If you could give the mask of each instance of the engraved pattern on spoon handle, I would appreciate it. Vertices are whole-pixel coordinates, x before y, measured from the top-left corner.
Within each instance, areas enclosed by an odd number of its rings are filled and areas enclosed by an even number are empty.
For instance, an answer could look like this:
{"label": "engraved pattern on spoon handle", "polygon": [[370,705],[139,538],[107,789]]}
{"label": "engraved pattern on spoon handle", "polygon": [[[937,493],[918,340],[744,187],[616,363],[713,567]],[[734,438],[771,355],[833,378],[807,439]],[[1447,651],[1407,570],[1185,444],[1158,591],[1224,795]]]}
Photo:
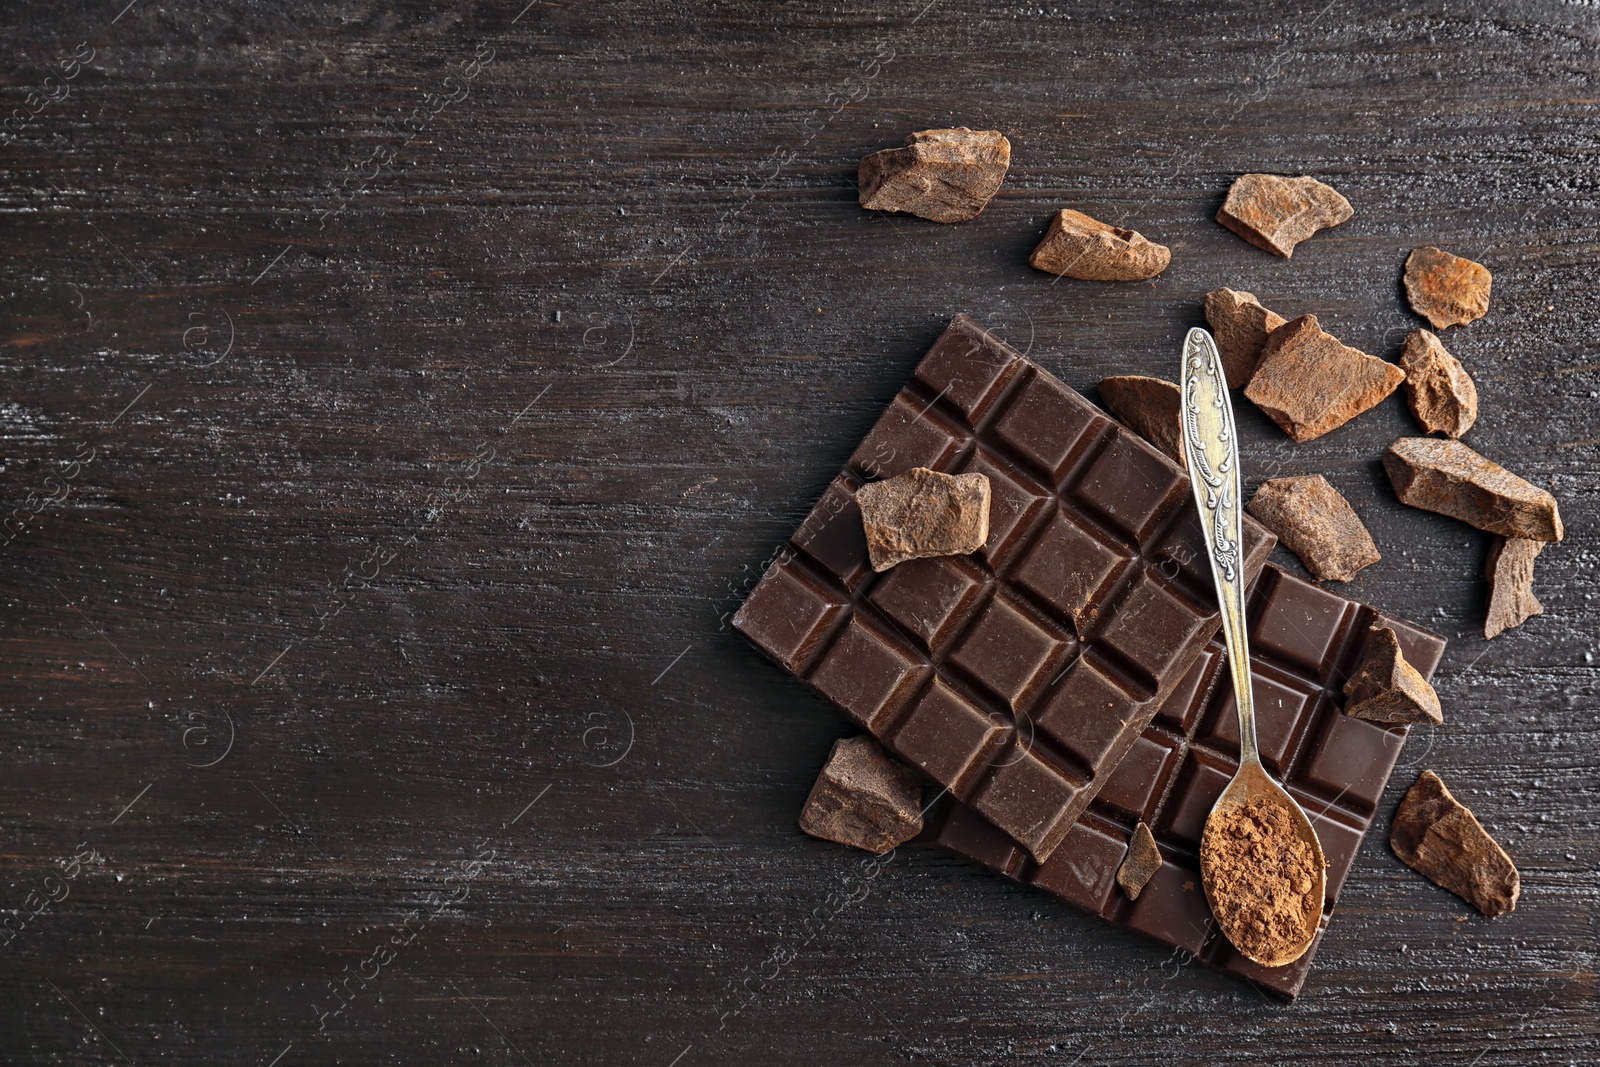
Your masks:
{"label": "engraved pattern on spoon handle", "polygon": [[1180,384],[1181,400],[1180,412],[1187,466],[1215,583],[1239,716],[1241,762],[1258,762],[1244,605],[1244,576],[1239,456],[1233,415],[1221,360],[1210,333],[1197,327],[1188,332],[1183,346]]}

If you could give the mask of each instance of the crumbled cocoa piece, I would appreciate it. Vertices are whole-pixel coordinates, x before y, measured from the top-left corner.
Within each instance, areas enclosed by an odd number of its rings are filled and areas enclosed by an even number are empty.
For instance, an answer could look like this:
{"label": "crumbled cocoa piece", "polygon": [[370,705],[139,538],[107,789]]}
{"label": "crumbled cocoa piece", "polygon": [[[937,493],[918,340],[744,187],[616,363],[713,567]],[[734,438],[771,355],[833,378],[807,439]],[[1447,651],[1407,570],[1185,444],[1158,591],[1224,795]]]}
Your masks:
{"label": "crumbled cocoa piece", "polygon": [[1483,316],[1488,308],[1493,275],[1482,264],[1432,247],[1414,249],[1407,258],[1404,274],[1404,283],[1409,303],[1415,312],[1425,318],[1436,328],[1467,324]]}
{"label": "crumbled cocoa piece", "polygon": [[1311,845],[1299,837],[1292,814],[1276,796],[1259,793],[1238,807],[1214,809],[1204,825],[1200,858],[1207,899],[1227,939],[1244,955],[1268,966],[1291,961],[1309,943],[1320,918],[1323,902],[1316,894],[1319,858]]}
{"label": "crumbled cocoa piece", "polygon": [[919,131],[909,135],[905,147],[880,151],[864,158],[858,167],[859,203],[865,209],[909,213],[940,223],[962,222],[977,216],[999,189],[1010,163],[1010,141],[997,131],[975,131],[962,127]]}
{"label": "crumbled cocoa piece", "polygon": [[1245,508],[1277,536],[1283,545],[1298,556],[1314,576],[1322,580],[1348,581],[1360,570],[1382,559],[1365,525],[1345,498],[1321,474],[1271,479],[1262,484]]}
{"label": "crumbled cocoa piece", "polygon": [[891,758],[870,735],[838,740],[809,795],[798,823],[807,835],[882,854],[917,835],[923,827],[918,773]]}
{"label": "crumbled cocoa piece", "polygon": [[1486,567],[1486,576],[1492,587],[1484,630],[1485,639],[1491,639],[1507,629],[1517,627],[1531,616],[1544,614],[1542,605],[1531,591],[1535,560],[1547,542],[1523,538],[1497,537],[1491,547]]}
{"label": "crumbled cocoa piece", "polygon": [[1160,868],[1162,860],[1158,847],[1148,826],[1141,820],[1131,835],[1127,852],[1116,874],[1116,880],[1129,899],[1136,900],[1144,887]]}
{"label": "crumbled cocoa piece", "polygon": [[1507,537],[1559,542],[1565,533],[1554,496],[1494,463],[1457,440],[1426,438],[1401,438],[1393,443],[1383,457],[1384,466],[1400,500],[1409,505],[1453,517],[1485,531]]}
{"label": "crumbled cocoa piece", "polygon": [[1221,288],[1208,293],[1205,298],[1205,315],[1214,337],[1229,388],[1239,388],[1247,384],[1254,373],[1269,333],[1286,322],[1284,318],[1261,306],[1256,297],[1250,292]]}
{"label": "crumbled cocoa piece", "polygon": [[990,486],[987,476],[977,473],[950,475],[918,467],[890,479],[862,486],[855,495],[862,513],[869,557],[875,571],[884,571],[907,559],[966,554],[979,550],[988,538]]}
{"label": "crumbled cocoa piece", "polygon": [[1151,278],[1161,273],[1170,263],[1170,249],[1150,241],[1137,232],[1111,226],[1075,210],[1063,209],[1052,221],[1045,236],[1030,257],[1030,265],[1040,270],[1077,279],[1100,281],[1124,281]]}
{"label": "crumbled cocoa piece", "polygon": [[1245,174],[1235,180],[1217,217],[1217,221],[1254,245],[1284,258],[1291,257],[1295,247],[1320,229],[1339,225],[1353,216],[1353,209],[1346,199],[1330,187],[1308,176],[1289,178],[1266,174]]}
{"label": "crumbled cocoa piece", "polygon": [[1179,387],[1174,383],[1162,379],[1133,375],[1109,377],[1101,380],[1098,387],[1099,398],[1106,408],[1121,421],[1181,466],[1185,463],[1181,426],[1179,421],[1180,401]]}
{"label": "crumbled cocoa piece", "polygon": [[1273,419],[1296,443],[1303,443],[1331,431],[1382,401],[1404,380],[1404,372],[1392,364],[1345,345],[1321,329],[1315,315],[1303,315],[1270,332],[1258,366],[1244,393]]}
{"label": "crumbled cocoa piece", "polygon": [[1459,895],[1485,915],[1494,917],[1514,910],[1520,894],[1520,878],[1514,863],[1467,808],[1458,802],[1435,773],[1425,769],[1404,797],[1394,816],[1389,844],[1402,861],[1441,887]]}
{"label": "crumbled cocoa piece", "polygon": [[1442,709],[1436,691],[1405,658],[1394,629],[1383,626],[1373,626],[1361,662],[1344,687],[1347,699],[1345,713],[1357,718],[1389,724],[1443,723]]}
{"label": "crumbled cocoa piece", "polygon": [[1474,423],[1478,414],[1475,384],[1460,362],[1447,351],[1437,336],[1426,329],[1416,329],[1406,338],[1400,364],[1406,375],[1405,386],[1408,404],[1414,416],[1426,432],[1443,432],[1447,437],[1460,438]]}

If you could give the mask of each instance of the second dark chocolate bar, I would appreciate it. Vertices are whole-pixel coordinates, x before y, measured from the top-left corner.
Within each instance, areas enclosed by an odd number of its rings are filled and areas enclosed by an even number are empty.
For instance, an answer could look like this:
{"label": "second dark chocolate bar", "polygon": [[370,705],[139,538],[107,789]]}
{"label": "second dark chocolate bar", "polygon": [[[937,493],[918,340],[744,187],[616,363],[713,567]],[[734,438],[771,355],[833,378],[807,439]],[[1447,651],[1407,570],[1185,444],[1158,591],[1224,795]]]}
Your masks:
{"label": "second dark chocolate bar", "polygon": [[[1265,968],[1241,957],[1215,928],[1201,885],[1197,853],[1205,819],[1238,765],[1237,715],[1222,642],[1214,638],[1116,769],[1099,795],[1047,862],[1037,864],[995,827],[953,801],[931,812],[925,837],[994,870],[1289,998],[1297,994],[1312,964],[1317,943],[1297,962],[1282,968]],[[1253,588],[1248,609],[1259,748],[1266,769],[1285,784],[1310,817],[1328,859],[1324,929],[1404,743],[1408,728],[1374,723],[1344,715],[1342,686],[1361,659],[1374,623],[1394,629],[1407,659],[1425,677],[1431,677],[1444,652],[1445,639],[1269,566]],[[1152,828],[1163,864],[1134,901],[1119,890],[1115,880],[1131,832],[1140,820]]]}
{"label": "second dark chocolate bar", "polygon": [[[912,765],[919,768],[1043,861],[1050,856],[1218,629],[1215,597],[1187,478],[1181,469],[1040,367],[966,317],[957,315],[734,617],[734,627]],[[990,537],[982,550],[968,557],[912,560],[879,575],[870,569],[855,491],[864,483],[921,466],[946,473],[984,473],[991,483]],[[1245,519],[1246,578],[1255,577],[1275,542],[1270,532]]]}

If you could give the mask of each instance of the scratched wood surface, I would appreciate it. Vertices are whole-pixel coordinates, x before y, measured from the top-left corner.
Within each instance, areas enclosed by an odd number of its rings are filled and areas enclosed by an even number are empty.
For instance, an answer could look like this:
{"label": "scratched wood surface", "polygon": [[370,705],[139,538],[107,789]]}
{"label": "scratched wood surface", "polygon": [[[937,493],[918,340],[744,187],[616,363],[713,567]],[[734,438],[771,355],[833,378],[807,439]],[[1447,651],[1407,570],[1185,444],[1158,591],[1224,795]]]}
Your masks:
{"label": "scratched wood surface", "polygon": [[[0,53],[0,297],[4,508],[0,1062],[19,1063],[1155,1064],[1241,1062],[1455,1064],[1596,1062],[1600,826],[1595,617],[1600,266],[1600,11],[1591,3],[1114,4],[800,3],[232,2],[12,0]],[[1487,644],[1482,639],[1484,535],[1397,504],[1375,460],[1392,438],[1415,431],[1398,397],[1321,441],[1293,447],[1254,410],[1240,409],[1248,478],[1321,471],[1350,497],[1385,555],[1346,590],[1452,638],[1438,682],[1449,722],[1413,737],[1301,1000],[1291,1007],[954,860],[911,846],[870,877],[855,853],[801,836],[795,815],[842,722],[727,630],[725,617],[953,312],[976,314],[1081,390],[1110,372],[1166,375],[1205,290],[1230,284],[1389,359],[1410,327],[1398,269],[1415,245],[1436,244],[1487,263],[1496,277],[1490,316],[1446,338],[1477,376],[1484,411],[1469,443],[1559,495],[1569,536],[1538,561],[1545,615]],[[858,210],[855,161],[921,128],[962,124],[1006,132],[1015,163],[986,213],[958,227]],[[1422,766],[1438,770],[1503,842],[1523,872],[1522,906],[1492,923],[1404,868],[1384,844],[1393,803]],[[1316,174],[1349,196],[1357,215],[1282,262],[1210,221],[1232,176],[1252,170]],[[1050,213],[1065,205],[1171,245],[1173,267],[1151,284],[1057,282],[1025,265]]]}

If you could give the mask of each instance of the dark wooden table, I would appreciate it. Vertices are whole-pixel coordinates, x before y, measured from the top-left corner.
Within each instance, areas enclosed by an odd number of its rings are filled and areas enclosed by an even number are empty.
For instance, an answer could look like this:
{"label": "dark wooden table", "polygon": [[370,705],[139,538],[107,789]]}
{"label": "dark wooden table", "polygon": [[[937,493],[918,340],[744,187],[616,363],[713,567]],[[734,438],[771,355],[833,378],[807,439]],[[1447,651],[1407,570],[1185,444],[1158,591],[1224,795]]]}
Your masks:
{"label": "dark wooden table", "polygon": [[[14,1063],[1090,1064],[1596,1062],[1600,824],[1595,617],[1600,267],[1600,12],[1588,2],[1092,5],[511,3],[14,1],[5,7],[1,287],[5,510],[0,1061]],[[1210,288],[1230,284],[1390,359],[1414,325],[1397,283],[1405,253],[1430,243],[1473,257],[1495,271],[1491,314],[1446,340],[1477,374],[1484,411],[1469,443],[1559,495],[1569,537],[1539,560],[1544,616],[1487,644],[1481,639],[1486,535],[1398,504],[1375,460],[1393,437],[1416,431],[1398,397],[1327,438],[1293,447],[1253,409],[1240,409],[1249,474],[1325,472],[1365,516],[1385,556],[1345,590],[1452,638],[1438,684],[1449,721],[1412,738],[1301,1000],[1291,1007],[925,847],[908,847],[814,933],[801,922],[834,889],[859,885],[858,853],[801,836],[794,820],[841,721],[728,630],[726,616],[953,312],[974,313],[1082,390],[1109,373],[1172,375],[1176,343]],[[1015,160],[1002,192],[977,221],[949,227],[857,209],[855,162],[921,128],[962,124],[1006,132]],[[1522,868],[1522,906],[1490,922],[1402,866],[1385,845],[1392,804],[1423,766],[1440,771]],[[1347,194],[1357,215],[1281,262],[1211,221],[1231,178],[1248,170],[1314,174]],[[1138,230],[1173,247],[1172,268],[1151,284],[1056,282],[1025,263],[1050,214],[1065,205]]]}

